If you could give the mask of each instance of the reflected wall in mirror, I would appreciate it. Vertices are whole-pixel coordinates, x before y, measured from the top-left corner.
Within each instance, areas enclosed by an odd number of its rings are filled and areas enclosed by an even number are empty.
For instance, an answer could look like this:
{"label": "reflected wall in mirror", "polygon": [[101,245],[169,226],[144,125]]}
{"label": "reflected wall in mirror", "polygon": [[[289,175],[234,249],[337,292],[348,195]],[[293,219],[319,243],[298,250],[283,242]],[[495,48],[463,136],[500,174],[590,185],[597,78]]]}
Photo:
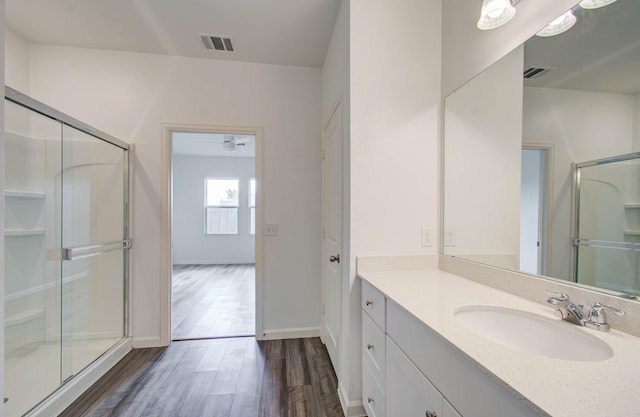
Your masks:
{"label": "reflected wall in mirror", "polygon": [[[533,37],[445,99],[444,134],[444,224],[443,253],[504,268],[576,282],[627,296],[638,296],[640,292],[640,183],[640,154],[632,154],[640,149],[640,0],[619,0],[600,9],[584,9],[577,5],[572,9],[578,21],[570,30],[553,37]],[[583,178],[580,184],[575,178],[579,169]],[[610,159],[624,155],[624,161]]]}

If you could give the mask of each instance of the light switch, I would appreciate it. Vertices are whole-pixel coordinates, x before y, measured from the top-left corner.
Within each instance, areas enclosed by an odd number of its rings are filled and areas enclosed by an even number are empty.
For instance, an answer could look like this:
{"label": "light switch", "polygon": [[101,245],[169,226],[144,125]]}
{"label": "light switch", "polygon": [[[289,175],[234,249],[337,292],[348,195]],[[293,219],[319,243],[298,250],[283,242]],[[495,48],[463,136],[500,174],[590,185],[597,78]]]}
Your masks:
{"label": "light switch", "polygon": [[264,235],[265,236],[278,236],[278,224],[265,224]]}

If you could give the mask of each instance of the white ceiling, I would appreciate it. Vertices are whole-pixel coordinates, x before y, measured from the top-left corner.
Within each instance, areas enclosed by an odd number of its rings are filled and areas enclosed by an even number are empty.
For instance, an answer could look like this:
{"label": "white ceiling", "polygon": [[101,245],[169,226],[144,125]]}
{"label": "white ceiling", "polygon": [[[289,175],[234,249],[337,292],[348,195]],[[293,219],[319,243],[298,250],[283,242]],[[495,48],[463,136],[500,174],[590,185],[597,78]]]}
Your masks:
{"label": "white ceiling", "polygon": [[[173,154],[178,155],[213,156],[232,157],[255,157],[255,136],[238,134],[232,135],[227,134],[209,133],[176,132],[172,134]],[[223,142],[231,140],[235,142],[233,149],[224,149]]]}
{"label": "white ceiling", "polygon": [[600,9],[586,10],[577,6],[573,8],[578,22],[568,31],[555,37],[543,38],[534,36],[525,43],[525,68],[533,67],[550,68],[550,72],[538,78],[524,81],[526,86],[537,87],[546,87],[627,94],[635,94],[640,92],[640,0],[620,0]]}
{"label": "white ceiling", "polygon": [[[209,58],[286,65],[321,67],[331,36],[341,0],[6,0],[6,25],[29,42],[48,44],[204,58]],[[212,34],[232,37],[235,52],[205,50],[199,34]]]}

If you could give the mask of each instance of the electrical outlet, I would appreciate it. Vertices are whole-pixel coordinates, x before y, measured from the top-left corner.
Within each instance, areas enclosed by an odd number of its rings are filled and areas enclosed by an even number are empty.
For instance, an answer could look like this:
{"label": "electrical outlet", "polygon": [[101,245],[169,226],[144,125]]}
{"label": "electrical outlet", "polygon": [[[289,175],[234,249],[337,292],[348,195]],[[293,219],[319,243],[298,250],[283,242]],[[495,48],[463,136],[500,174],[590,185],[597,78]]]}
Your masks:
{"label": "electrical outlet", "polygon": [[421,230],[421,243],[422,247],[432,247],[433,245],[433,241],[432,236],[431,229],[424,227]]}
{"label": "electrical outlet", "polygon": [[278,225],[276,224],[265,224],[264,229],[264,236],[278,236]]}
{"label": "electrical outlet", "polygon": [[444,234],[444,246],[447,247],[455,247],[456,245],[456,231],[453,229],[445,229]]}

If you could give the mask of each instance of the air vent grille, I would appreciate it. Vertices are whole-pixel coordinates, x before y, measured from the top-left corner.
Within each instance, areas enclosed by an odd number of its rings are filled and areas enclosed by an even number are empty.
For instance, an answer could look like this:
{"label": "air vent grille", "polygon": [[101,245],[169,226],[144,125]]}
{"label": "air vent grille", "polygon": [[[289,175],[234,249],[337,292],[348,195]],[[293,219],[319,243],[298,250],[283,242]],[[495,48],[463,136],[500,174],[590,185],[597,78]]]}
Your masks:
{"label": "air vent grille", "polygon": [[231,37],[227,36],[213,35],[205,35],[201,34],[200,36],[203,43],[206,49],[210,50],[225,51],[231,52],[235,50],[234,49],[232,44]]}
{"label": "air vent grille", "polygon": [[552,70],[548,68],[544,68],[533,67],[526,69],[523,74],[524,79],[533,79],[541,77],[551,71]]}

